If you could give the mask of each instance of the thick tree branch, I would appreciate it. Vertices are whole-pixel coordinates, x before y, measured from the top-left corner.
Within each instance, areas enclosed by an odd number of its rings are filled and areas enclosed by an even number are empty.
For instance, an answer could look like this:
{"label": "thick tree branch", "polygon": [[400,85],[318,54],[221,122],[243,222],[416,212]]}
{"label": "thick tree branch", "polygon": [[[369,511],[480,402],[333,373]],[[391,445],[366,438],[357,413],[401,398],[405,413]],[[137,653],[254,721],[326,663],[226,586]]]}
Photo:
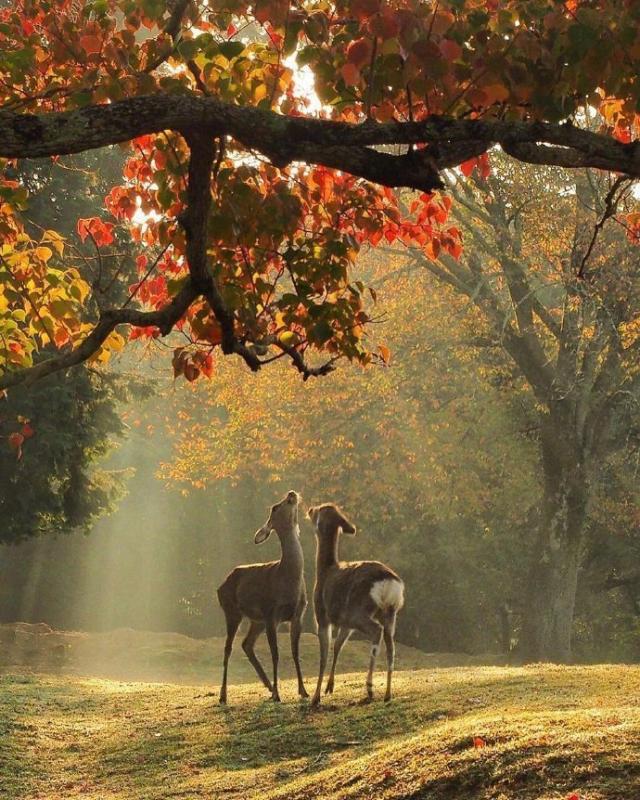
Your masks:
{"label": "thick tree branch", "polygon": [[[187,94],[180,96],[159,94],[132,98],[105,105],[91,106],[68,112],[37,115],[0,111],[0,157],[30,158],[74,153],[130,140],[142,135],[170,129],[181,131],[196,129],[211,136],[228,135],[244,146],[259,151],[281,167],[295,161],[326,165],[388,186],[405,186],[422,190],[440,183],[437,171],[454,165],[497,144],[520,160],[531,160],[534,149],[538,163],[557,164],[567,167],[595,167],[619,172],[632,177],[640,177],[640,146],[638,142],[624,144],[610,137],[568,125],[535,122],[457,119],[433,116],[424,121],[352,124],[323,119],[285,116],[269,110],[228,104],[214,98]],[[369,148],[385,144],[426,144],[428,148],[403,155],[384,154]]]}

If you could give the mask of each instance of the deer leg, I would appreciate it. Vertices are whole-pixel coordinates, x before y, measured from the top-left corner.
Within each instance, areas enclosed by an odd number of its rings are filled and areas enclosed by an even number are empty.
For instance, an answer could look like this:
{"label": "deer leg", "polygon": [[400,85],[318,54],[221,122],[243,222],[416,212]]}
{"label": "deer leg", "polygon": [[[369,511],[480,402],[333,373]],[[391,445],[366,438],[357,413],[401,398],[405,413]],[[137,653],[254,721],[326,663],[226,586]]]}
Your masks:
{"label": "deer leg", "polygon": [[260,622],[252,621],[248,631],[242,643],[242,647],[247,657],[254,668],[258,676],[269,692],[272,692],[272,686],[267,676],[254,651],[255,642],[265,629],[265,624]]}
{"label": "deer leg", "polygon": [[272,619],[266,622],[266,631],[272,657],[273,669],[272,699],[276,702],[280,702],[280,698],[278,688],[278,659],[279,661],[277,634],[277,628],[276,624]]}
{"label": "deer leg", "polygon": [[223,667],[223,674],[219,700],[220,704],[226,704],[227,700],[227,685],[228,663],[232,650],[233,642],[242,618],[242,614],[235,610],[231,610],[223,609],[225,613],[227,633],[224,650]]}
{"label": "deer leg", "polygon": [[297,674],[298,684],[298,693],[300,697],[305,698],[309,696],[304,685],[302,673],[299,658],[299,643],[301,632],[301,616],[297,616],[292,619],[290,633],[292,655]]}
{"label": "deer leg", "polygon": [[394,671],[395,649],[394,636],[395,632],[396,614],[395,610],[386,617],[383,626],[383,633],[386,650],[387,660],[387,681],[386,690],[384,698],[384,702],[389,702],[392,696],[391,687],[393,671]]}
{"label": "deer leg", "polygon": [[373,674],[383,632],[383,626],[369,616],[366,619],[362,620],[357,628],[371,640],[371,646],[369,666],[366,681],[366,689],[367,693],[366,702],[370,702],[373,698]]}
{"label": "deer leg", "polygon": [[319,705],[323,678],[326,665],[331,634],[331,626],[328,624],[318,628],[318,635],[320,646],[320,660],[317,686],[312,701],[312,705],[315,706]]}
{"label": "deer leg", "polygon": [[335,671],[339,654],[343,646],[351,635],[352,631],[349,627],[340,627],[334,643],[332,664],[325,691],[326,694],[332,694],[334,689]]}

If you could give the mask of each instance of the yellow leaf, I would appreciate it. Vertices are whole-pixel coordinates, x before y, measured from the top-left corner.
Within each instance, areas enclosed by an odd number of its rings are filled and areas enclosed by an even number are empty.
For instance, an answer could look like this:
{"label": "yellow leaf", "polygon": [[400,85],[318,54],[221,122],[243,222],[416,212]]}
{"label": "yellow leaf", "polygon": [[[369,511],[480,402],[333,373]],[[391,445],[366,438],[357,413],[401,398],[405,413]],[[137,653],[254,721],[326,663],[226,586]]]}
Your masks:
{"label": "yellow leaf", "polygon": [[64,239],[57,231],[49,229],[51,230],[46,230],[42,238],[43,243],[45,241],[49,242],[59,255],[62,255],[64,250]]}
{"label": "yellow leaf", "polygon": [[35,251],[37,258],[38,258],[46,263],[50,259],[54,252],[48,247],[38,246]]}
{"label": "yellow leaf", "polygon": [[112,331],[112,332],[103,343],[102,347],[110,351],[120,352],[124,348],[125,344],[125,340],[123,336],[116,331]]}
{"label": "yellow leaf", "polygon": [[278,337],[280,342],[286,347],[290,347],[295,345],[298,341],[298,337],[296,333],[291,331],[284,331]]}

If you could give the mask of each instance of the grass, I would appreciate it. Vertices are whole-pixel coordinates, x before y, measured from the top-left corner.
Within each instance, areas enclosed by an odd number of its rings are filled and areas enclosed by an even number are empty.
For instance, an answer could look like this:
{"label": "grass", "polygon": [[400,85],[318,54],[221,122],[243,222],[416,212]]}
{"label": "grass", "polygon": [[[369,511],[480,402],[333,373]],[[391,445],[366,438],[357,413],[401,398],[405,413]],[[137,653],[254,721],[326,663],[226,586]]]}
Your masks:
{"label": "grass", "polygon": [[[0,797],[4,800],[54,800],[79,797],[91,800],[143,800],[245,798],[300,800],[307,798],[483,799],[554,800],[576,794],[585,800],[640,798],[640,668],[619,666],[563,667],[535,666],[526,668],[474,667],[404,671],[396,675],[396,698],[392,704],[359,705],[364,679],[363,672],[338,676],[334,697],[316,712],[296,700],[292,681],[283,683],[283,705],[273,705],[257,683],[230,686],[230,707],[220,708],[208,687],[118,682],[59,675],[0,675]],[[382,689],[382,673],[378,674],[377,689]]]}

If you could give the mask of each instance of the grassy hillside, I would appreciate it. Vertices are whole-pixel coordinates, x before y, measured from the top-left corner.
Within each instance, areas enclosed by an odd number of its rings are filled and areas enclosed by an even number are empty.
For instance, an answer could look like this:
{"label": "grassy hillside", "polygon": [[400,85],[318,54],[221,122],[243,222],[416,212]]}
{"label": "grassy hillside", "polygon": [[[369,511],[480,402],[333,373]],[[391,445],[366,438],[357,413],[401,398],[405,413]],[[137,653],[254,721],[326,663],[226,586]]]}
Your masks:
{"label": "grassy hillside", "polygon": [[[27,667],[42,670],[123,680],[202,684],[220,679],[224,639],[219,637],[199,640],[177,633],[163,633],[122,629],[101,633],[74,632],[53,630],[46,624],[11,623],[0,626],[0,668],[6,669]],[[430,654],[397,644],[397,667],[401,669],[500,663],[500,656],[470,656],[442,653]],[[256,681],[256,674],[240,647],[243,634],[242,628],[237,637],[230,667],[231,683],[244,683]],[[359,669],[368,662],[369,643],[353,640],[342,650],[340,668],[346,672]],[[318,641],[315,635],[304,633],[300,643],[300,654],[304,673],[309,674],[316,668],[318,656]],[[280,634],[281,674],[284,678],[294,677],[288,633],[284,629]],[[262,635],[255,650],[263,663],[271,663],[266,637]]]}
{"label": "grassy hillside", "polygon": [[[360,706],[363,673],[341,675],[333,699],[317,712],[295,699],[293,682],[283,684],[283,705],[273,705],[256,684],[230,686],[230,707],[220,708],[205,687],[128,683],[60,676],[0,675],[0,796],[5,800],[49,800],[80,797],[96,800],[140,800],[246,798],[301,800],[305,798],[391,798],[555,800],[577,793],[581,800],[628,799],[640,798],[640,668],[615,666],[567,668],[540,666],[525,668],[480,667],[406,671],[397,675],[395,703]],[[382,687],[383,675],[377,674],[377,689]]]}

